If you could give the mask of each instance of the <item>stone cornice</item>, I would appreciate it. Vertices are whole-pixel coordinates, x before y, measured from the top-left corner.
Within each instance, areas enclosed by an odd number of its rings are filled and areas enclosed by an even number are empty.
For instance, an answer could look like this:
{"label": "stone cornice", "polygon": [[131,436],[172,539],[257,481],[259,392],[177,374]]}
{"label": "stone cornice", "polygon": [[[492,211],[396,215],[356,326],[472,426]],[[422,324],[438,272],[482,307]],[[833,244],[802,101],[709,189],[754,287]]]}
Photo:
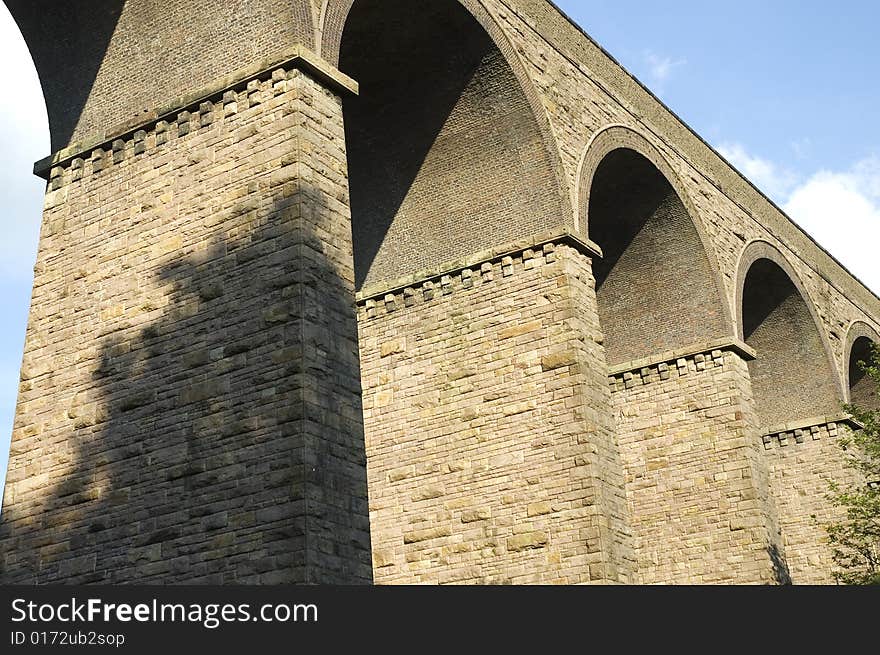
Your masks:
{"label": "stone cornice", "polygon": [[853,429],[859,429],[863,426],[852,417],[846,414],[816,417],[791,422],[767,428],[762,431],[762,439],[766,450],[776,446],[785,446],[793,444],[801,444],[807,441],[814,441],[829,437],[837,437],[840,433],[840,427],[844,426]]}
{"label": "stone cornice", "polygon": [[610,367],[609,375],[615,376],[644,368],[655,367],[661,363],[667,363],[682,359],[694,358],[697,354],[709,354],[714,350],[735,352],[748,362],[757,358],[757,352],[745,343],[735,338],[725,337],[716,340],[695,344],[684,348],[661,352],[651,356],[627,362]]}
{"label": "stone cornice", "polygon": [[609,376],[612,392],[619,392],[661,381],[669,380],[674,376],[681,377],[693,372],[699,373],[707,369],[724,366],[724,352],[732,352],[745,361],[755,360],[757,354],[750,346],[734,338],[726,337],[680,349],[666,351],[644,358],[616,365],[610,368]]}
{"label": "stone cornice", "polygon": [[194,92],[175,98],[168,103],[133,120],[109,128],[100,134],[96,134],[79,142],[72,143],[65,148],[35,163],[33,173],[49,181],[53,168],[69,166],[76,159],[85,158],[95,150],[109,150],[114,142],[130,140],[139,132],[150,130],[163,121],[173,121],[182,112],[197,109],[206,103],[220,101],[226,93],[244,90],[253,81],[269,79],[276,70],[302,70],[340,95],[357,95],[359,91],[358,83],[303,46],[297,45],[274,57],[268,58],[218,79]]}
{"label": "stone cornice", "polygon": [[[493,262],[500,263],[504,277],[513,272],[513,259],[517,258],[524,262],[534,261],[539,255],[553,260],[554,245],[565,244],[590,257],[602,257],[603,253],[598,245],[566,230],[550,232],[542,233],[491,249],[478,252],[459,260],[453,261],[400,278],[367,286],[357,293],[356,300],[359,305],[375,307],[377,302],[383,302],[390,297],[411,292],[417,288],[432,290],[436,288],[451,287],[453,277],[459,281],[471,279],[475,274],[487,277]],[[468,286],[468,282],[463,282],[463,286]]]}

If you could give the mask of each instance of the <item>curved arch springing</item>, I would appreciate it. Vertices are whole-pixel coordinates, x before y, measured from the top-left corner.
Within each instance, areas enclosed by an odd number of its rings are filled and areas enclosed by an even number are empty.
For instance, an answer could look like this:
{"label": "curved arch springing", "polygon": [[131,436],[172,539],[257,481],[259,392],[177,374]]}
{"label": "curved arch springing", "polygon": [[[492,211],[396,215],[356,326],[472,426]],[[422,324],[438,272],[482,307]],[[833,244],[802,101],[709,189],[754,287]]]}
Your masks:
{"label": "curved arch springing", "polygon": [[587,209],[585,231],[604,251],[604,258],[594,262],[598,306],[609,364],[614,365],[668,351],[691,347],[731,335],[731,324],[717,272],[708,254],[688,204],[670,180],[671,171],[651,146],[641,142],[635,134],[621,128],[601,139],[595,140],[582,165],[581,207]]}
{"label": "curved arch springing", "polygon": [[845,370],[847,377],[847,382],[846,386],[849,393],[849,402],[863,409],[875,410],[880,408],[880,394],[875,383],[863,370],[862,363],[870,362],[873,349],[880,345],[880,335],[865,323],[859,321],[853,324],[849,331],[844,356],[846,357]]}
{"label": "curved arch springing", "polygon": [[356,0],[348,14],[340,50],[340,67],[360,82],[360,96],[345,100],[346,138],[348,151],[356,280],[358,288],[384,282],[560,226],[569,214],[554,169],[554,161],[524,90],[507,59],[481,23],[457,0],[426,0],[417,4],[404,0]]}
{"label": "curved arch springing", "polygon": [[831,358],[829,348],[809,299],[792,268],[777,250],[765,242],[755,242],[748,246],[741,259],[739,278],[739,330],[745,342],[757,351],[757,358],[749,364],[752,389],[760,419],[764,427],[777,426],[789,422],[840,413],[842,400],[840,378]]}

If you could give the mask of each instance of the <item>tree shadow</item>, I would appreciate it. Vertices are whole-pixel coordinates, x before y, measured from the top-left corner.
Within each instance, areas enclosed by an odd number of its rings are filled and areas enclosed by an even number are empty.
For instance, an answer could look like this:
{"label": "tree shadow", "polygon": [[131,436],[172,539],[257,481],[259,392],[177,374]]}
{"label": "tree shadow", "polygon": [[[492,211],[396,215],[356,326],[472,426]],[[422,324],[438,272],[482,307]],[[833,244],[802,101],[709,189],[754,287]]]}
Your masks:
{"label": "tree shadow", "polygon": [[36,522],[16,514],[16,503],[3,510],[0,538],[7,552],[1,578],[7,583],[352,583],[372,580],[359,368],[352,275],[336,264],[312,223],[328,211],[321,190],[302,185],[296,193],[276,201],[271,210],[259,215],[245,197],[238,211],[252,213],[252,226],[233,237],[219,229],[202,255],[176,258],[154,272],[159,292],[167,301],[148,325],[120,330],[102,340],[100,362],[90,374],[101,401],[70,410],[70,440],[76,444],[68,475],[43,495]]}

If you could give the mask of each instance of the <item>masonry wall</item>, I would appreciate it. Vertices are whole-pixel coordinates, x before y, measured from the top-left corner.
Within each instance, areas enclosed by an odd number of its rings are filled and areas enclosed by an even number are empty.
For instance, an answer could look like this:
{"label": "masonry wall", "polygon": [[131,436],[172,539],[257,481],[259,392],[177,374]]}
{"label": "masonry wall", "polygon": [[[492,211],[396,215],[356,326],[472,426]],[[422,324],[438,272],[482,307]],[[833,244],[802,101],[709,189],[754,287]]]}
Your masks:
{"label": "masonry wall", "polygon": [[[880,299],[858,283],[703,142],[582,33],[562,17],[544,0],[483,0],[485,6],[518,53],[553,128],[564,174],[572,197],[576,199],[581,181],[579,175],[581,160],[598,133],[614,126],[623,126],[648,140],[666,158],[672,170],[683,182],[712,250],[710,259],[717,261],[730,308],[735,309],[738,299],[737,279],[739,259],[749,243],[757,238],[769,241],[790,259],[820,317],[840,371],[845,365],[847,354],[843,353],[848,325],[858,319],[877,327],[880,322]],[[589,235],[586,207],[579,207],[581,227]]]}
{"label": "masonry wall", "polygon": [[313,47],[313,22],[311,0],[227,0],[206,10],[183,0],[89,0],[87,11],[80,3],[60,3],[53,0],[5,0],[27,38],[48,102],[53,151],[66,147],[72,141],[84,141],[120,124],[144,121],[157,109],[236,70],[259,61],[288,46],[300,42]]}
{"label": "masonry wall", "polygon": [[750,391],[747,365],[741,353],[719,349],[677,357],[613,376],[613,405],[626,473],[626,488],[638,559],[639,582],[644,584],[667,583],[764,583],[787,582],[788,576],[760,438]]}
{"label": "masonry wall", "polygon": [[[833,355],[827,385],[835,393],[848,364],[851,325],[880,326],[880,303],[544,0],[462,0],[494,42],[466,93],[463,126],[488,107],[496,126],[538,108],[509,146],[495,151],[461,146],[470,130],[439,132],[443,156],[431,161],[443,188],[420,186],[406,226],[391,237],[398,248],[439,196],[459,202],[454,219],[410,246],[406,261],[387,250],[388,275],[413,275],[362,298],[359,328],[355,327],[345,144],[339,99],[296,72],[281,71],[248,84],[231,74],[242,66],[280,61],[289,44],[303,43],[336,64],[348,1],[226,3],[196,25],[186,3],[137,0],[103,2],[100,15],[72,20],[69,11],[26,13],[45,3],[8,1],[26,32],[48,96],[55,148],[74,138],[93,145],[59,154],[51,171],[0,538],[3,581],[281,582],[370,580],[356,329],[362,343],[375,577],[379,582],[779,581],[790,551],[795,581],[819,579],[808,567],[827,561],[803,515],[818,504],[822,477],[838,473],[823,441],[778,455],[761,450],[754,398],[745,365],[735,352],[705,352],[621,370],[612,401],[585,237],[592,236],[589,207],[580,206],[582,164],[603,133],[622,145],[646,142],[664,162],[659,165],[706,240],[709,267],[720,279],[728,316],[738,315],[743,254],[756,242],[765,243],[789,263],[818,326],[819,346]],[[454,167],[468,155],[479,159],[487,176],[506,161],[498,152],[522,159],[507,171],[520,201],[480,214],[493,191]],[[565,226],[580,236],[529,242],[477,256],[472,252],[552,226]],[[320,79],[338,74],[310,54]],[[503,108],[490,106],[500,87],[512,94]],[[214,81],[211,98],[185,95]],[[496,128],[490,146],[512,136]],[[431,221],[447,221],[440,201]],[[447,254],[468,264],[443,265]]]}
{"label": "masonry wall", "polygon": [[550,245],[491,260],[388,297],[367,302],[359,314],[375,581],[379,583],[562,583],[634,581],[632,555],[626,523],[621,468],[610,415],[610,400],[588,259],[571,247]]}
{"label": "masonry wall", "polygon": [[299,70],[277,70],[267,77],[154,126],[53,174],[46,203],[0,534],[0,571],[4,582],[218,583],[368,582],[371,572],[344,141],[340,99]]}
{"label": "masonry wall", "polygon": [[857,474],[845,465],[845,457],[839,441],[849,429],[845,424],[825,419],[804,422],[802,427],[777,431],[763,437],[770,469],[773,489],[785,537],[785,549],[793,583],[798,584],[832,584],[834,567],[824,526],[842,520],[843,512],[828,501],[829,481],[834,481],[842,485],[858,482]]}
{"label": "masonry wall", "polygon": [[[588,40],[540,0],[487,0],[485,4],[519,54],[536,88],[558,141],[561,160],[574,198],[582,193],[581,162],[597,135],[606,130],[629,130],[645,139],[660,152],[686,188],[686,195],[696,210],[694,216],[706,234],[711,259],[717,264],[731,312],[735,318],[742,300],[739,285],[741,259],[749,245],[759,239],[773,245],[791,265],[805,292],[805,302],[814,307],[821,339],[832,353],[834,364],[829,385],[834,388],[840,404],[844,399],[838,383],[849,364],[847,334],[853,322],[862,321],[876,328],[880,319],[880,300],[854,280],[824,253],[694,134]],[[804,454],[804,462],[789,477],[795,487],[815,488],[815,471],[825,471],[826,461]],[[792,506],[783,488],[774,484],[773,493],[780,506]],[[576,208],[582,229],[589,235],[589,217],[584,206]],[[789,416],[790,420],[803,419],[803,410]],[[757,434],[764,433],[770,426],[764,425]],[[786,530],[798,530],[790,522]]]}

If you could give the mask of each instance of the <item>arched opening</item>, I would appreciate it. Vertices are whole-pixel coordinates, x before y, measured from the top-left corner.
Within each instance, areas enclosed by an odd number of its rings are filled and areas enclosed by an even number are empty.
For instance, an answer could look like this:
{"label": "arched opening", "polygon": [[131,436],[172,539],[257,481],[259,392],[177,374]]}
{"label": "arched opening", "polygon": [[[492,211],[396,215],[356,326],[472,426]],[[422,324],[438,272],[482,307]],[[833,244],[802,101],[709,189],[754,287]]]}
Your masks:
{"label": "arched opening", "polygon": [[691,217],[669,180],[644,156],[629,148],[611,150],[600,162],[593,177],[589,198],[588,218],[589,236],[604,250],[604,258],[594,263],[599,314],[609,363],[615,365],[662,352],[688,347],[724,336],[727,332],[723,303],[705,249]]}
{"label": "arched opening", "polygon": [[788,273],[776,262],[766,258],[758,258],[749,268],[742,287],[742,329],[745,342],[757,351],[757,359],[749,363],[752,388],[759,416],[764,427],[775,426],[792,421],[840,413],[841,405],[835,374],[828,359],[819,330],[804,298]]}
{"label": "arched opening", "polygon": [[457,0],[357,0],[348,15],[341,46],[340,68],[360,82],[360,95],[344,101],[348,156],[357,288],[397,278],[558,226],[565,214],[553,166],[534,113],[515,74],[497,45],[470,13]]}
{"label": "arched opening", "polygon": [[849,355],[848,374],[850,397],[850,402],[862,409],[876,410],[880,408],[880,396],[875,381],[865,373],[862,367],[862,363],[870,363],[875,344],[869,337],[861,336],[854,340]]}

